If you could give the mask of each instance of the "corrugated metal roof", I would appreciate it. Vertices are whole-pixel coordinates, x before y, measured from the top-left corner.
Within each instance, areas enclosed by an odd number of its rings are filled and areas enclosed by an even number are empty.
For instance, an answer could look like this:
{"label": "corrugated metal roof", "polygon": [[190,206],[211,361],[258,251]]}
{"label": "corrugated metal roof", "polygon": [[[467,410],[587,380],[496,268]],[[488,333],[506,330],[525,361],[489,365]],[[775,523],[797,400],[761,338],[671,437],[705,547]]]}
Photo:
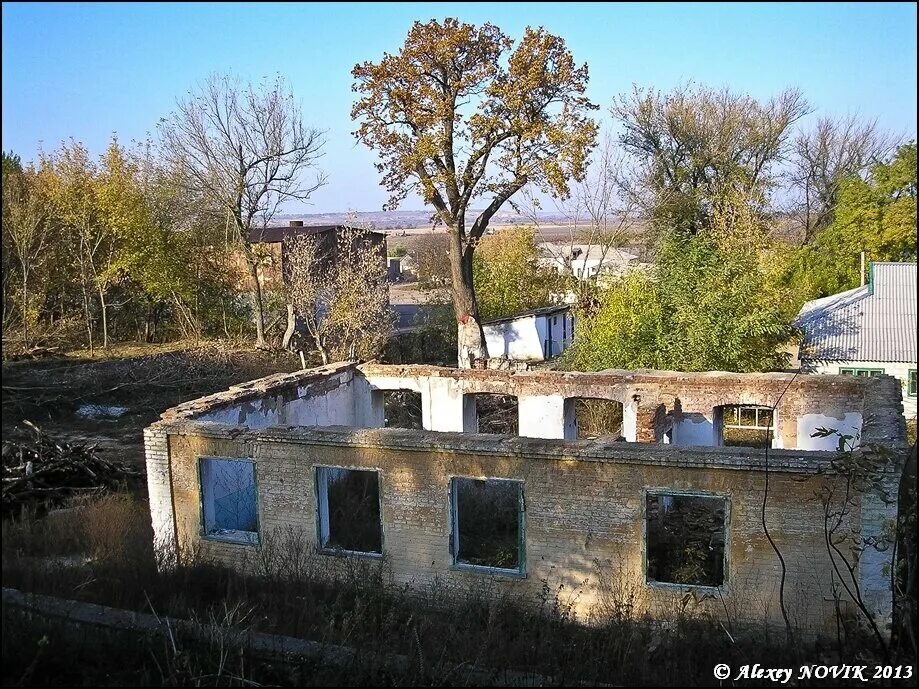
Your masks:
{"label": "corrugated metal roof", "polygon": [[796,323],[804,332],[801,353],[802,360],[814,362],[835,361],[917,362],[917,263],[872,263],[870,284],[831,296],[808,302],[802,307]]}

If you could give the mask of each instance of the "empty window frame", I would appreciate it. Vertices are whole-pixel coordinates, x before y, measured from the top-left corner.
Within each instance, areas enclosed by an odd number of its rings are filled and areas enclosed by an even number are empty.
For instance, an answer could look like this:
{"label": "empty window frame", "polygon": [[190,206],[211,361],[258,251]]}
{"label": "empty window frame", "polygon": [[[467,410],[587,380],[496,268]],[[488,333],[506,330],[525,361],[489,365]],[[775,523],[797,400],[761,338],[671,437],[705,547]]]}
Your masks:
{"label": "empty window frame", "polygon": [[316,467],[316,478],[318,518],[318,536],[320,548],[327,550],[382,555],[382,528],[380,504],[379,475],[377,471],[334,467]]}
{"label": "empty window frame", "polygon": [[400,389],[382,391],[384,410],[384,427],[399,428],[418,430],[423,430],[422,409],[422,397],[420,393],[409,390]]}
{"label": "empty window frame", "polygon": [[522,481],[501,479],[479,479],[456,477],[451,480],[451,520],[452,530],[450,542],[454,565],[466,567],[478,567],[503,573],[524,574],[524,501]]}
{"label": "empty window frame", "polygon": [[917,396],[917,369],[912,369],[908,371],[907,386],[907,394],[910,396]]}
{"label": "empty window frame", "polygon": [[721,408],[722,429],[721,430],[722,444],[726,446],[747,447],[756,447],[761,448],[772,444],[775,431],[775,421],[772,407],[749,405],[726,405]]}
{"label": "empty window frame", "polygon": [[726,540],[728,501],[725,497],[657,492],[648,492],[646,496],[646,578],[649,583],[718,587],[726,582]]}
{"label": "empty window frame", "polygon": [[255,465],[253,460],[203,457],[199,459],[199,476],[201,495],[203,537],[241,543],[256,544],[259,540],[259,530]]}
{"label": "empty window frame", "polygon": [[474,406],[476,432],[509,435],[519,435],[519,420],[518,401],[515,396],[484,393],[477,393],[466,396],[468,402]]}
{"label": "empty window frame", "polygon": [[856,368],[849,367],[845,368],[839,368],[839,375],[851,375],[859,377],[870,377],[880,375],[884,375],[886,369],[880,368]]}
{"label": "empty window frame", "polygon": [[602,437],[607,437],[611,439],[623,439],[623,405],[619,401],[595,398],[567,398],[565,402],[566,423],[569,419],[575,424],[575,432],[571,434],[575,439],[592,439]]}

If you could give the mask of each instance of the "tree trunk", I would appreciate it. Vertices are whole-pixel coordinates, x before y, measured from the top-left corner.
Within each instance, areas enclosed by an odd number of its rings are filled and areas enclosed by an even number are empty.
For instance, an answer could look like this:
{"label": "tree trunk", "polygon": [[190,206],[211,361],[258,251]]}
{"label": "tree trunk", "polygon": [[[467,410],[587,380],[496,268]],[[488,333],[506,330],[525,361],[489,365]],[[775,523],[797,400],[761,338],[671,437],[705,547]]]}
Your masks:
{"label": "tree trunk", "polygon": [[463,247],[457,232],[451,228],[450,232],[451,240],[450,254],[453,300],[458,329],[457,333],[458,368],[473,368],[477,362],[488,358],[473,283],[473,252],[471,247]]}
{"label": "tree trunk", "polygon": [[146,319],[145,317],[143,340],[146,344],[151,342],[151,332],[152,310],[152,305],[148,302],[147,308]]}
{"label": "tree trunk", "polygon": [[267,345],[264,337],[264,310],[261,285],[258,276],[258,271],[257,262],[250,244],[247,241],[244,246],[245,257],[250,275],[252,304],[254,313],[253,315],[256,328],[256,348],[261,349],[267,349]]}
{"label": "tree trunk", "polygon": [[327,350],[325,346],[316,338],[317,349],[321,357],[322,363],[324,365],[328,365],[330,362],[330,358]]}
{"label": "tree trunk", "polygon": [[22,292],[22,320],[23,342],[24,348],[28,348],[29,344],[28,339],[28,287],[27,288],[28,275],[27,271],[23,265]]}
{"label": "tree trunk", "polygon": [[286,350],[289,348],[291,339],[295,333],[296,327],[296,318],[293,305],[292,303],[287,303],[287,327],[282,340],[282,349]]}
{"label": "tree trunk", "polygon": [[84,312],[86,322],[88,337],[88,344],[90,351],[90,356],[94,357],[94,347],[92,327],[92,319],[90,306],[89,292],[84,280],[82,287]]}
{"label": "tree trunk", "polygon": [[109,345],[108,338],[108,329],[107,308],[103,288],[99,286],[98,291],[102,317],[103,337],[103,349],[108,349]]}

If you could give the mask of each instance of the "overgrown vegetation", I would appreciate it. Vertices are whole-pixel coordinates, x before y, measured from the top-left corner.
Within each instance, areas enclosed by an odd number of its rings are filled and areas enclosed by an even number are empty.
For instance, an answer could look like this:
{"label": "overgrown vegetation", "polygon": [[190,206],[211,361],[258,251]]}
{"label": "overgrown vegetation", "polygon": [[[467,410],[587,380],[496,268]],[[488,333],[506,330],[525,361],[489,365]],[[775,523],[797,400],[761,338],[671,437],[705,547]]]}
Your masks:
{"label": "overgrown vegetation", "polygon": [[701,371],[706,370],[757,371],[786,367],[789,358],[780,348],[796,334],[791,324],[796,313],[788,290],[777,286],[769,280],[768,256],[762,247],[769,244],[767,228],[743,200],[733,196],[718,201],[708,225],[691,235],[675,230],[661,230],[654,268],[648,273],[634,271],[599,292],[598,303],[579,307],[578,336],[566,356],[568,367],[578,370],[600,370],[604,368],[647,368],[665,370]]}
{"label": "overgrown vegetation", "polygon": [[917,148],[914,142],[900,146],[889,160],[882,160],[871,166],[865,175],[849,174],[839,179],[831,221],[816,233],[812,242],[788,254],[784,277],[795,289],[797,300],[822,297],[860,286],[860,253],[865,252],[867,261],[916,261]]}
{"label": "overgrown vegetation", "polygon": [[509,435],[517,435],[519,431],[519,421],[518,400],[515,396],[483,393],[472,395],[474,400],[478,432]]}
{"label": "overgrown vegetation", "polygon": [[558,271],[540,264],[540,256],[534,229],[525,227],[505,230],[499,233],[484,237],[479,243],[473,262],[473,277],[480,312],[484,321],[510,316],[525,311],[550,305],[560,300],[568,283],[574,280],[567,280]]}
{"label": "overgrown vegetation", "polygon": [[579,439],[595,438],[605,436],[616,438],[622,437],[623,414],[623,405],[619,401],[585,398],[576,398],[571,402],[574,406],[574,415],[577,426]]}
{"label": "overgrown vegetation", "polygon": [[423,430],[423,425],[421,393],[406,390],[383,391],[385,427],[404,428],[416,430]]}
{"label": "overgrown vegetation", "polygon": [[648,545],[647,574],[649,579],[657,582],[718,587],[724,584],[726,521],[725,501],[721,498],[680,495],[648,494],[646,502],[647,541]]}
{"label": "overgrown vegetation", "polygon": [[80,344],[91,350],[125,340],[147,341],[237,333],[245,329],[244,314],[228,292],[235,276],[228,267],[231,247],[223,240],[223,223],[208,212],[208,206],[184,191],[174,170],[155,161],[149,145],[127,149],[114,138],[107,150],[96,162],[82,144],[72,141],[40,157],[36,164],[25,165],[4,153],[3,186],[3,303],[4,357],[38,347],[68,349]]}
{"label": "overgrown vegetation", "polygon": [[[571,612],[580,590],[545,580],[541,595],[533,598],[496,590],[485,580],[468,587],[448,587],[438,580],[415,593],[391,580],[386,563],[318,554],[294,529],[269,533],[260,552],[251,554],[251,576],[230,572],[198,554],[176,569],[157,574],[146,505],[128,497],[116,496],[77,505],[64,514],[5,522],[1,539],[4,586],[184,619],[196,619],[213,626],[213,636],[204,641],[95,631],[81,634],[36,616],[27,616],[3,606],[4,682],[36,685],[81,682],[182,685],[305,684],[431,684],[460,685],[506,683],[492,672],[507,670],[542,676],[547,684],[602,683],[625,685],[712,685],[714,664],[760,663],[791,667],[829,655],[841,662],[875,662],[869,638],[844,635],[832,648],[805,642],[790,646],[766,629],[752,630],[709,616],[690,598],[647,619],[635,593],[619,585],[614,563],[597,562],[595,574],[602,592],[588,627]],[[358,661],[346,667],[261,657],[230,643],[233,628],[295,636],[358,649]],[[401,670],[388,661],[396,653],[407,659]]]}
{"label": "overgrown vegetation", "polygon": [[[396,318],[389,305],[387,274],[382,247],[374,244],[365,230],[348,227],[336,232],[334,243],[327,247],[317,235],[299,235],[284,242],[286,291],[292,312],[303,324],[324,364],[351,358],[371,359],[382,351],[392,334]],[[291,322],[288,333],[294,332]]]}

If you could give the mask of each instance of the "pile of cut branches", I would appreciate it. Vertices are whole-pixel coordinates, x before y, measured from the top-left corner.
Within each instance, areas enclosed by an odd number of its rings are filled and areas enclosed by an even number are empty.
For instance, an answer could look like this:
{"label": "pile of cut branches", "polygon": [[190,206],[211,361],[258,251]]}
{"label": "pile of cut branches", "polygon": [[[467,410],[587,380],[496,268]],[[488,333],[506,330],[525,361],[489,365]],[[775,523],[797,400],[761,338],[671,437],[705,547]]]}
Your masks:
{"label": "pile of cut branches", "polygon": [[4,440],[2,444],[2,512],[6,514],[18,511],[25,505],[36,504],[47,506],[60,504],[72,496],[98,493],[123,487],[130,481],[138,479],[142,474],[124,464],[101,457],[96,445],[74,444],[56,441],[29,420],[22,423],[30,430],[30,437],[13,440]]}

